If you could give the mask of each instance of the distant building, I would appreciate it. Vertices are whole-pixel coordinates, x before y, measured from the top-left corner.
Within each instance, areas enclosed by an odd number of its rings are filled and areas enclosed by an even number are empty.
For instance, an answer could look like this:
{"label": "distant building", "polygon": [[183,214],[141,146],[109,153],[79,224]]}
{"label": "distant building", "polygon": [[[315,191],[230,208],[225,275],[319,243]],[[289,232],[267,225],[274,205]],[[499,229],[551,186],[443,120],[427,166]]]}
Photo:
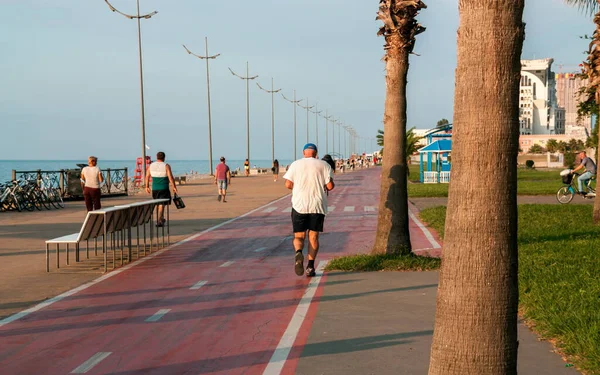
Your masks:
{"label": "distant building", "polygon": [[558,106],[556,94],[556,86],[555,75],[551,70],[551,66],[554,60],[550,58],[546,59],[532,60],[521,60],[521,72],[519,110],[520,132],[521,135],[556,134],[565,134],[565,109]]}
{"label": "distant building", "polygon": [[590,117],[578,119],[577,112],[579,102],[580,104],[579,90],[588,84],[588,80],[577,77],[577,73],[560,73],[555,75],[557,104],[565,109],[565,133],[576,136],[589,136],[591,132],[592,121]]}

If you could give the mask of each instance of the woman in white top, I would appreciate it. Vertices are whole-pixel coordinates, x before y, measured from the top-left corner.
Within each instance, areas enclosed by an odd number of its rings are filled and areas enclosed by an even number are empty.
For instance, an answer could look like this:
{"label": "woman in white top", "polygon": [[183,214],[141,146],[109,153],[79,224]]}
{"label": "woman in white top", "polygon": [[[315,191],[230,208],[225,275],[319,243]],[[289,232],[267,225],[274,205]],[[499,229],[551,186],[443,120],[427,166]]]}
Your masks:
{"label": "woman in white top", "polygon": [[81,178],[84,184],[83,193],[87,211],[97,210],[101,208],[100,200],[101,196],[100,184],[104,181],[99,167],[97,167],[97,157],[91,155],[88,159],[88,166],[82,169]]}

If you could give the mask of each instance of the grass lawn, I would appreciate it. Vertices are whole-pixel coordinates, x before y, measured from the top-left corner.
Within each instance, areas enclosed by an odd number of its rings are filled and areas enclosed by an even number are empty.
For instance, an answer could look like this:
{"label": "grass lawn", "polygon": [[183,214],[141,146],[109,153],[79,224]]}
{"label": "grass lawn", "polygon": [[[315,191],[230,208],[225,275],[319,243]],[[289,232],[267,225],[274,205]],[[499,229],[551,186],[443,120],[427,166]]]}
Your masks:
{"label": "grass lawn", "polygon": [[[600,375],[600,228],[591,224],[592,206],[566,205],[519,205],[519,270],[520,310],[524,318],[535,326],[535,330],[545,339],[555,339],[559,348],[581,369],[586,370],[588,374]],[[419,214],[423,220],[443,237],[444,231],[445,207],[437,207],[424,210]]]}
{"label": "grass lawn", "polygon": [[374,255],[360,254],[335,258],[328,263],[325,270],[335,270],[360,272],[379,271],[421,271],[434,270],[439,268],[441,264],[440,259],[434,258],[416,256],[411,254],[406,256],[392,255]]}
{"label": "grass lawn", "polygon": [[[563,184],[559,175],[560,170],[550,170],[518,169],[517,177],[518,179],[518,195],[554,195]],[[448,197],[448,184],[432,184],[408,183],[408,193],[409,197]],[[414,182],[419,180],[419,165],[411,165],[409,180]]]}

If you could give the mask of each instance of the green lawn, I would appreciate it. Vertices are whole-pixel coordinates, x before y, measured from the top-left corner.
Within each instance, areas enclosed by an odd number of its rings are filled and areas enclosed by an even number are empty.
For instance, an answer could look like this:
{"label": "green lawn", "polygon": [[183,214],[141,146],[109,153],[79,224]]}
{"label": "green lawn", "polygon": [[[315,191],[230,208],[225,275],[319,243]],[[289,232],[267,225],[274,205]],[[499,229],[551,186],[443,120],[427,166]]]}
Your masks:
{"label": "green lawn", "polygon": [[[525,319],[534,324],[536,331],[546,339],[556,339],[561,350],[570,357],[572,362],[589,374],[600,375],[600,228],[591,224],[592,207],[575,205],[519,205],[519,262],[520,310]],[[444,232],[445,206],[423,210],[420,215],[423,220],[443,237]]]}
{"label": "green lawn", "polygon": [[[518,195],[554,195],[563,184],[559,175],[560,170],[545,170],[541,171],[533,169],[518,169],[517,175],[518,181]],[[432,184],[408,183],[408,193],[409,197],[448,197],[448,184]],[[414,182],[419,180],[419,169],[418,165],[411,165],[409,180]]]}
{"label": "green lawn", "polygon": [[358,255],[345,256],[332,259],[326,267],[326,270],[335,270],[361,272],[380,271],[421,271],[434,270],[439,268],[441,264],[440,259],[410,255],[403,256],[399,255],[390,255],[386,254],[382,255],[358,254]]}

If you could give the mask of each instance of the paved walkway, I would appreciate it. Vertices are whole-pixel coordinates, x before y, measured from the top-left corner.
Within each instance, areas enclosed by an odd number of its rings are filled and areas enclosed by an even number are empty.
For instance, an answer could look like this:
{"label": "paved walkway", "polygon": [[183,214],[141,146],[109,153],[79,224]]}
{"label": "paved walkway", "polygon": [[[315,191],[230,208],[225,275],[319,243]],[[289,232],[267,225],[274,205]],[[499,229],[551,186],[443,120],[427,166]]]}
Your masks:
{"label": "paved walkway", "polygon": [[[0,369],[7,374],[54,374],[77,373],[102,374],[230,374],[357,373],[385,373],[425,374],[433,319],[436,273],[389,273],[355,274],[334,273],[310,279],[294,276],[289,213],[289,197],[285,197],[245,215],[199,233],[173,246],[47,302],[37,310],[0,321]],[[330,197],[331,213],[326,220],[318,268],[333,255],[368,252],[374,239],[379,185],[379,168],[336,177],[337,187]],[[519,361],[557,364],[547,373],[561,374],[560,359],[532,339],[532,344],[539,352],[523,352]],[[411,234],[417,251],[437,251],[435,235],[427,236],[417,221],[412,221]],[[410,355],[397,354],[408,346]]]}

